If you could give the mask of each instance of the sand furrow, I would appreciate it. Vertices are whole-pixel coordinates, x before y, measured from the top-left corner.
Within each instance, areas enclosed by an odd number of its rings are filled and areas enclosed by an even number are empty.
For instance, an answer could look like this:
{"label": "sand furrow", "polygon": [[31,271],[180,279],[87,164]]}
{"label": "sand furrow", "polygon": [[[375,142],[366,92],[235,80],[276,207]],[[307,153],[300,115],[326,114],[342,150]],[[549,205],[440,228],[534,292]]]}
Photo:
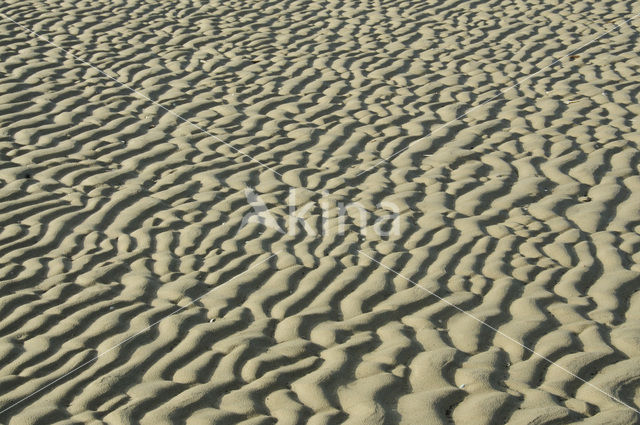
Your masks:
{"label": "sand furrow", "polygon": [[[75,55],[67,55],[0,14],[0,411],[50,383],[54,385],[0,414],[1,423],[234,423],[259,424],[574,423],[638,423],[638,415],[606,394],[639,408],[640,327],[638,201],[638,23],[634,21],[505,92],[501,92],[639,11],[633,2],[583,1],[559,3],[535,1],[349,1],[117,2],[70,2],[5,1],[0,12]],[[358,253],[360,249],[397,273]]]}

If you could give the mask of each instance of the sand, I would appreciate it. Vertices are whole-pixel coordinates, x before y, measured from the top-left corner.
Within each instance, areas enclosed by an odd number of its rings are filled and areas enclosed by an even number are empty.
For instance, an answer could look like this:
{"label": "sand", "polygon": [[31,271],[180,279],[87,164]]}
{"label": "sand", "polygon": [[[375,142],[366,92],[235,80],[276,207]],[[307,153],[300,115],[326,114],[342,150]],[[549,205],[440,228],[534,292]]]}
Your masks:
{"label": "sand", "polygon": [[[86,2],[9,0],[0,7],[0,424],[304,424],[623,424],[640,423],[640,315],[640,104],[639,20],[614,28],[640,10],[633,1],[418,1],[154,2],[143,0]],[[608,30],[612,32],[577,52],[571,51]]]}

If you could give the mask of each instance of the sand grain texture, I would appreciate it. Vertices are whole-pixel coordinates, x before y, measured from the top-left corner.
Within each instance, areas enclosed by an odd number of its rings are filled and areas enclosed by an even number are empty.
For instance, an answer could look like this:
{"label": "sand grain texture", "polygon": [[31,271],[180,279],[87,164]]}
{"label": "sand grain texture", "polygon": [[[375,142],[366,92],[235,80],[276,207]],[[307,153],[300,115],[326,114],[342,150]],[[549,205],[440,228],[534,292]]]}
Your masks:
{"label": "sand grain texture", "polygon": [[[273,424],[477,424],[640,423],[639,414],[523,348],[521,343],[636,409],[640,404],[640,104],[639,21],[633,21],[497,97],[498,93],[640,11],[632,1],[271,1],[153,2],[142,0],[85,2],[12,0],[1,3],[0,12],[77,56],[73,58],[0,15],[0,411],[180,308],[189,306],[1,415],[6,424]],[[241,228],[244,215],[253,211],[244,189],[251,188],[279,226],[287,227],[290,187],[297,188],[296,206],[307,209],[309,228],[287,235],[253,221]],[[374,231],[383,201],[398,207],[398,233],[383,237]],[[334,207],[323,232],[321,203],[358,202],[366,213],[349,210],[344,236]],[[357,252],[361,250],[452,304],[447,304]],[[120,84],[126,84],[211,134],[206,134]],[[457,305],[520,343],[515,343],[456,310]],[[360,174],[390,155],[392,160]]]}

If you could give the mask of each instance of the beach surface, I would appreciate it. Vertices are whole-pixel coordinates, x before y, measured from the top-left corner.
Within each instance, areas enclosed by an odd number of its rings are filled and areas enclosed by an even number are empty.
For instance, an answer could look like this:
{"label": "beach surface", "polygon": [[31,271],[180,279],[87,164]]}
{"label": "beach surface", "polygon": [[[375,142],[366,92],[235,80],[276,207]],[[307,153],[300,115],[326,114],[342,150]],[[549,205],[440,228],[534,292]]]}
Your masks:
{"label": "beach surface", "polygon": [[65,1],[7,0],[0,3],[0,424],[488,424],[640,424],[640,42],[640,3],[631,1],[416,1],[159,1],[141,0]]}

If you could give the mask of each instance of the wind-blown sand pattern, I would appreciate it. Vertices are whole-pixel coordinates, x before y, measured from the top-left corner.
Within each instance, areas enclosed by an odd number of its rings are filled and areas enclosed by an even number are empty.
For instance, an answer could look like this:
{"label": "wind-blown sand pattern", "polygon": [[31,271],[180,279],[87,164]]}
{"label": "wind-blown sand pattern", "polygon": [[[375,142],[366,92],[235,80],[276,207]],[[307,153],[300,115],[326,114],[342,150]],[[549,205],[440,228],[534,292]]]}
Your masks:
{"label": "wind-blown sand pattern", "polygon": [[[639,424],[640,388],[640,72],[639,17],[457,120],[459,116],[640,11],[635,1],[349,1],[75,2],[5,1],[0,6],[0,406],[0,423],[219,424],[477,424]],[[253,221],[241,228],[244,215],[253,211],[244,189],[251,188],[281,226],[287,225],[289,188],[297,188],[299,208],[311,201],[306,222],[315,230],[284,234]],[[328,217],[329,231],[321,232],[322,203],[357,202],[367,208],[366,224],[352,210],[341,237],[336,216]],[[580,377],[570,375],[357,252],[362,251]],[[383,238],[371,230],[383,200],[399,207],[399,233]],[[125,84],[217,137],[210,136],[119,84]],[[10,20],[32,30],[76,56],[68,55]],[[214,288],[211,293],[171,317],[163,318]],[[65,378],[59,378],[116,345],[113,349]],[[401,154],[361,175],[362,171],[403,150]],[[124,344],[118,344],[161,319],[159,323]],[[16,402],[59,379],[53,385],[12,407]],[[233,149],[241,150],[272,169],[265,168]],[[454,119],[445,130],[428,134]]]}

